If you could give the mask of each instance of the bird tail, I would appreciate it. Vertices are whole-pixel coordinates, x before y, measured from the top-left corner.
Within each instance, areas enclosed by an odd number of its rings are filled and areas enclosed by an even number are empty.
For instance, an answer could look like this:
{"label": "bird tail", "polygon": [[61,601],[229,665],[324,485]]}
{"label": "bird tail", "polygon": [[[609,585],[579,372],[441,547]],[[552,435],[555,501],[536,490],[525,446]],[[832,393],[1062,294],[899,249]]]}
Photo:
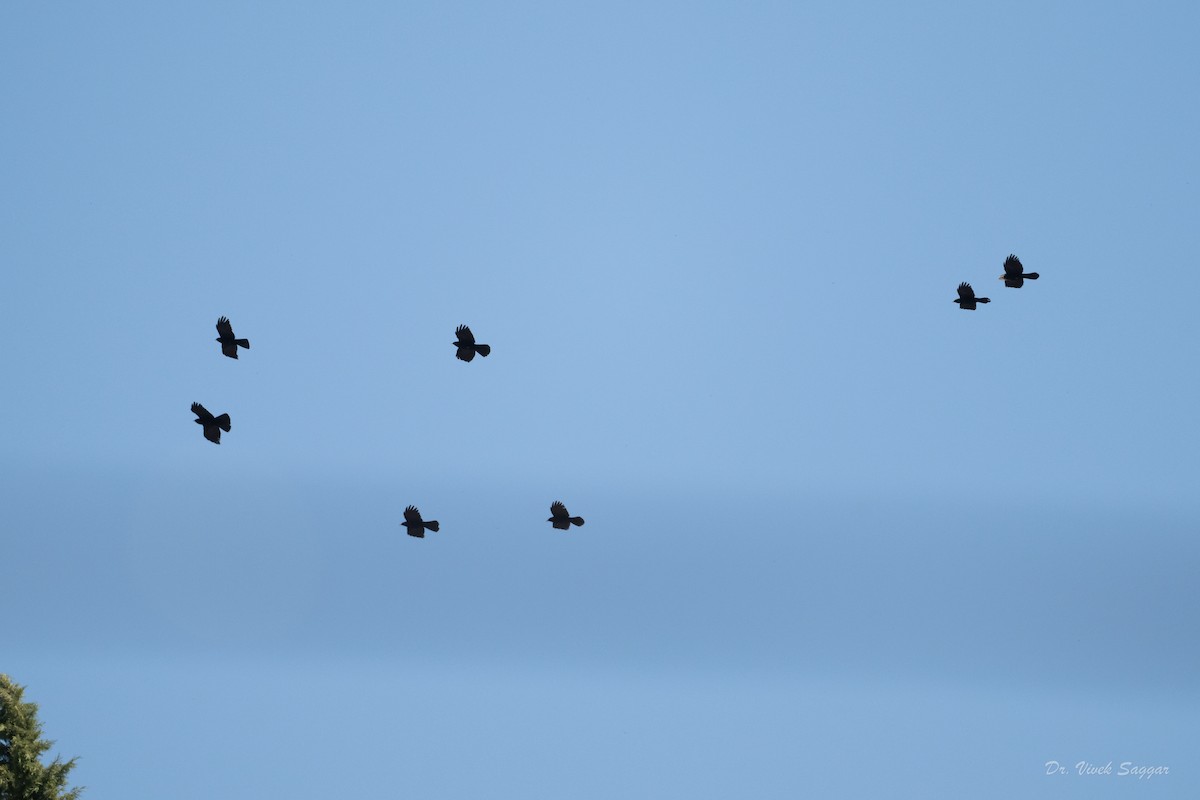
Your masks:
{"label": "bird tail", "polygon": [[215,418],[214,420],[217,425],[226,432],[230,432],[231,428],[231,420],[229,414],[225,413]]}
{"label": "bird tail", "polygon": [[984,297],[977,297],[975,302],[987,304],[985,303],[990,303],[990,298]]}
{"label": "bird tail", "polygon": [[236,339],[235,342],[236,345],[246,349],[250,349],[250,344],[248,339]]}
{"label": "bird tail", "polygon": [[1034,272],[1035,273],[1026,273],[1022,275],[1023,278],[1032,280],[1036,280],[1040,277],[1038,273]]}
{"label": "bird tail", "polygon": [[484,344],[482,345],[476,345],[475,349],[477,353],[481,356],[486,357],[490,354],[492,348],[488,345]]}
{"label": "bird tail", "polygon": [[572,523],[577,526],[583,526],[585,521],[582,517],[574,516],[576,517],[570,517],[569,520]]}
{"label": "bird tail", "polygon": [[438,521],[434,520],[435,521],[424,521],[423,523],[424,527],[434,532],[438,532],[440,527]]}

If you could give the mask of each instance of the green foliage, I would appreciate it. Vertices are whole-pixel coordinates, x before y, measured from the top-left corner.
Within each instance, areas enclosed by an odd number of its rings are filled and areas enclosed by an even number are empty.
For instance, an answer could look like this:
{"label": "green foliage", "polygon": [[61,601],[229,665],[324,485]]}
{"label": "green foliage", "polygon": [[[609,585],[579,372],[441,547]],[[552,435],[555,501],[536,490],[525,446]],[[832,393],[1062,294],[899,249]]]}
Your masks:
{"label": "green foliage", "polygon": [[76,759],[64,762],[58,756],[48,765],[41,764],[41,756],[53,745],[52,741],[42,739],[41,725],[36,718],[37,704],[22,702],[24,688],[11,681],[7,675],[0,674],[0,800],[77,800],[83,787],[67,790],[67,775],[74,766]]}

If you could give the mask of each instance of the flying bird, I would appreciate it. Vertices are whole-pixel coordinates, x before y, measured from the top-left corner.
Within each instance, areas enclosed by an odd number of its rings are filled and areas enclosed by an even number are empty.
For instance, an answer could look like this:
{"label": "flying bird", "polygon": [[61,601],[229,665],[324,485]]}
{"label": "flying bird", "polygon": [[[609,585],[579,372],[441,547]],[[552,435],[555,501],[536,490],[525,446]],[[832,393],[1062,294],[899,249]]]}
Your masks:
{"label": "flying bird", "polygon": [[404,517],[405,521],[401,525],[407,529],[408,535],[418,538],[424,538],[424,531],[427,529],[435,532],[439,532],[439,524],[437,520],[429,521],[424,521],[418,509],[412,505],[408,505],[404,512]]}
{"label": "flying bird", "polygon": [[582,517],[571,517],[567,509],[563,503],[559,501],[555,501],[551,506],[551,517],[546,520],[552,522],[552,527],[556,529],[565,530],[569,529],[572,524],[579,526],[583,526],[585,521]]}
{"label": "flying bird", "polygon": [[461,325],[456,328],[457,339],[453,344],[457,347],[456,358],[465,362],[471,362],[476,354],[486,357],[490,354],[491,350],[490,346],[485,344],[476,344],[474,336],[469,327],[465,325]]}
{"label": "flying bird", "polygon": [[228,318],[221,316],[216,323],[217,332],[221,335],[215,340],[221,343],[222,352],[225,356],[236,359],[238,358],[237,347],[241,347],[249,350],[250,345],[248,339],[237,339],[234,334],[231,323]]}
{"label": "flying bird", "polygon": [[952,301],[959,304],[961,309],[968,310],[976,310],[976,303],[990,303],[990,299],[985,297],[976,297],[972,287],[967,282],[963,282],[957,287],[958,299]]}
{"label": "flying bird", "polygon": [[225,412],[216,418],[199,403],[193,403],[190,410],[197,416],[196,423],[202,425],[204,437],[215,444],[220,444],[221,431],[229,432],[231,428],[230,416]]}
{"label": "flying bird", "polygon": [[1023,272],[1023,266],[1018,258],[1014,255],[1010,254],[1006,259],[1003,266],[1005,273],[998,278],[1004,281],[1006,287],[1015,288],[1022,288],[1025,279],[1035,280],[1039,278],[1039,274],[1035,272],[1031,273],[1027,273]]}

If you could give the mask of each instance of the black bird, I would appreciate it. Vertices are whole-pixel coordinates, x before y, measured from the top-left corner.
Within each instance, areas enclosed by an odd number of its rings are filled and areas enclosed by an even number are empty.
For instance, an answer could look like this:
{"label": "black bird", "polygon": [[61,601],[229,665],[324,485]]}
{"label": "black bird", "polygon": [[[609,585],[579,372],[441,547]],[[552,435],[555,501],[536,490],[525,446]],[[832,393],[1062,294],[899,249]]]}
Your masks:
{"label": "black bird", "polygon": [[551,510],[552,516],[546,521],[551,521],[554,529],[566,530],[570,528],[571,524],[578,526],[583,526],[585,521],[582,517],[571,517],[563,502],[555,501],[551,506]]}
{"label": "black bird", "polygon": [[465,362],[471,362],[477,353],[485,358],[492,352],[490,346],[485,344],[476,344],[474,336],[468,326],[462,324],[456,328],[457,339],[453,344],[457,347],[456,357]]}
{"label": "black bird", "polygon": [[1004,275],[999,276],[999,279],[1004,281],[1006,287],[1015,288],[1021,288],[1025,279],[1035,280],[1039,278],[1039,274],[1035,272],[1031,273],[1027,273],[1023,272],[1023,267],[1019,259],[1014,255],[1010,254],[1006,259],[1003,266],[1004,270]]}
{"label": "black bird", "polygon": [[421,516],[419,511],[414,505],[409,505],[404,512],[404,517],[405,521],[401,525],[407,529],[408,535],[419,538],[424,538],[424,533],[425,529],[437,532],[439,531],[439,525],[438,521],[424,521]]}
{"label": "black bird", "polygon": [[228,433],[231,429],[230,417],[226,412],[216,418],[199,403],[193,403],[190,410],[197,416],[196,423],[202,425],[204,437],[215,444],[220,444],[221,429]]}
{"label": "black bird", "polygon": [[221,343],[222,352],[225,356],[237,359],[238,357],[237,349],[239,346],[243,348],[249,349],[250,345],[248,339],[236,339],[231,324],[227,317],[221,316],[216,323],[217,332],[221,335],[215,340]]}
{"label": "black bird", "polygon": [[968,310],[976,310],[976,303],[990,303],[990,299],[985,297],[976,297],[971,285],[963,281],[957,288],[959,298],[953,301],[959,304],[961,309]]}

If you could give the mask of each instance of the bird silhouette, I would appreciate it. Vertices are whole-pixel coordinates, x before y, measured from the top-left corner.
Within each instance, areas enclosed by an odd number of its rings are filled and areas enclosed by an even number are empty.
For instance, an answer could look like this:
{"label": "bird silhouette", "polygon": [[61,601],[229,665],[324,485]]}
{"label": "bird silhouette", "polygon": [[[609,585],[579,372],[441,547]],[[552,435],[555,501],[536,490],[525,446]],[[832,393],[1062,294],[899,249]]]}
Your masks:
{"label": "bird silhouette", "polygon": [[408,535],[418,538],[424,538],[424,531],[427,529],[435,532],[439,532],[439,524],[437,520],[429,521],[424,521],[418,509],[412,505],[408,505],[404,512],[404,517],[405,521],[401,525],[407,529]]}
{"label": "bird silhouette", "polygon": [[968,310],[976,310],[976,303],[990,303],[990,299],[985,297],[976,297],[972,287],[967,282],[961,282],[957,289],[959,297],[952,302],[958,303],[961,309]]}
{"label": "bird silhouette", "polygon": [[1023,266],[1018,258],[1014,255],[1010,254],[1006,259],[1003,266],[1005,273],[998,278],[1004,281],[1006,287],[1015,288],[1022,288],[1025,279],[1036,280],[1040,277],[1037,272],[1027,273],[1023,272]]}
{"label": "bird silhouette", "polygon": [[204,437],[215,444],[220,444],[221,431],[229,432],[231,428],[230,416],[225,412],[216,418],[199,403],[193,403],[190,410],[197,416],[196,423],[202,425]]}
{"label": "bird silhouette", "polygon": [[579,526],[583,526],[585,521],[582,517],[571,517],[567,509],[563,503],[559,501],[555,501],[551,506],[551,517],[546,520],[552,522],[552,527],[556,529],[565,530],[569,529],[572,524]]}
{"label": "bird silhouette", "polygon": [[225,356],[236,359],[238,358],[237,347],[249,349],[250,345],[248,339],[236,339],[231,324],[227,317],[221,316],[215,325],[220,336],[215,340],[221,343],[222,352]]}
{"label": "bird silhouette", "polygon": [[456,358],[465,362],[471,362],[477,353],[481,356],[486,357],[490,354],[491,350],[490,346],[485,344],[476,344],[474,336],[468,326],[461,325],[456,328],[457,339],[453,344],[457,347]]}

